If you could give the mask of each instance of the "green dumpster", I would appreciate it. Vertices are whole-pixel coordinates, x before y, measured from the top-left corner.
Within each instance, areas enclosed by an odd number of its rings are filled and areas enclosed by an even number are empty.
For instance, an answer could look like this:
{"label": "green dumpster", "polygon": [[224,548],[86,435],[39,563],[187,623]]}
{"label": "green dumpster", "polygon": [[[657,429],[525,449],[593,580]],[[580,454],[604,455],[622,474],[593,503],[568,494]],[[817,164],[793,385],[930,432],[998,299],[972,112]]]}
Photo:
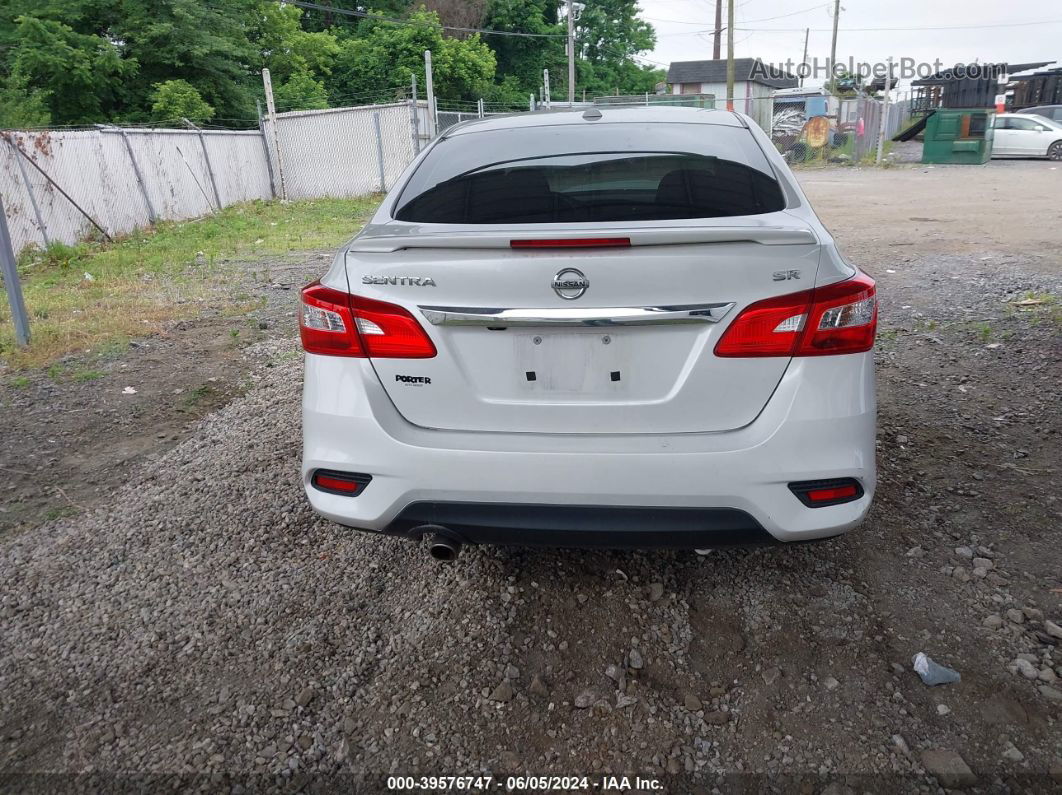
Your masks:
{"label": "green dumpster", "polygon": [[925,129],[922,162],[945,164],[983,164],[989,160],[992,151],[994,110],[981,108],[963,109],[942,109],[937,110],[928,118]]}

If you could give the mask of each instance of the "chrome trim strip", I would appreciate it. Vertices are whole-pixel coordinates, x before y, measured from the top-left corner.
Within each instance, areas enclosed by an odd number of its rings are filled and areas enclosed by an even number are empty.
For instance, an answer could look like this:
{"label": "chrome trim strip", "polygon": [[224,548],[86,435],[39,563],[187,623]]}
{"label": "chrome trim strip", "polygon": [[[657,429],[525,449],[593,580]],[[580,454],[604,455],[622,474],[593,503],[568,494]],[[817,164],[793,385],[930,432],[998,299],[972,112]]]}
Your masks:
{"label": "chrome trim strip", "polygon": [[716,323],[723,319],[736,304],[732,302],[694,305],[629,307],[587,309],[577,308],[508,309],[497,308],[418,306],[429,323],[439,326],[527,327],[587,327],[665,325],[700,323]]}

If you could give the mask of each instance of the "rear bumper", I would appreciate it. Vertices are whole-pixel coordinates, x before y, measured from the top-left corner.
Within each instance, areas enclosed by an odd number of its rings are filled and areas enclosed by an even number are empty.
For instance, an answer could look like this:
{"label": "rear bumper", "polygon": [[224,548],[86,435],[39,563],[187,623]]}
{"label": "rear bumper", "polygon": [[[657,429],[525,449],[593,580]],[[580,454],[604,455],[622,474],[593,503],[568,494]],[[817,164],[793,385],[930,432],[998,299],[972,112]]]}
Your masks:
{"label": "rear bumper", "polygon": [[[872,353],[794,359],[762,413],[749,426],[730,432],[660,435],[534,434],[439,431],[412,426],[397,413],[367,360],[307,355],[303,401],[303,478],[309,500],[319,513],[342,524],[376,532],[405,532],[419,516],[417,504],[490,504],[464,520],[473,543],[543,543],[560,546],[717,546],[727,533],[739,532],[754,542],[765,534],[777,541],[806,541],[838,535],[860,524],[869,508],[875,488],[875,403]],[[787,487],[790,482],[847,477],[858,479],[864,496],[848,504],[806,508]],[[371,474],[372,482],[356,497],[320,492],[308,483],[317,468]],[[672,523],[672,509],[700,511],[707,524]],[[555,520],[576,509],[592,529]],[[752,521],[733,525],[737,513]],[[634,519],[630,536],[622,527]],[[627,519],[611,511],[623,508]],[[600,519],[585,518],[597,510]]]}
{"label": "rear bumper", "polygon": [[444,502],[418,502],[408,506],[385,528],[384,533],[420,539],[424,525],[442,526],[464,543],[481,544],[513,544],[557,547],[654,548],[700,549],[723,546],[773,543],[775,539],[747,513],[727,508],[685,508],[590,506],[567,506],[524,504]]}

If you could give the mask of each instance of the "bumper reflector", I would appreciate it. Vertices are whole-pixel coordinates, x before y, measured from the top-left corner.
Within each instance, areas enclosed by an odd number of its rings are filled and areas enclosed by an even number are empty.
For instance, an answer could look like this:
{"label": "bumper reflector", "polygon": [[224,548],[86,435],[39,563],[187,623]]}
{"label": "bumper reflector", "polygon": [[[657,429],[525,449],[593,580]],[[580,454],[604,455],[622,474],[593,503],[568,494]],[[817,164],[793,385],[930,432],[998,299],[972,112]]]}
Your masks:
{"label": "bumper reflector", "polygon": [[371,475],[358,473],[352,473],[324,470],[316,470],[311,477],[311,484],[320,491],[346,496],[354,496],[361,493],[371,480]]}
{"label": "bumper reflector", "polygon": [[792,492],[805,506],[813,508],[841,504],[857,500],[863,496],[864,492],[862,486],[857,480],[850,478],[810,481],[790,483],[789,487]]}

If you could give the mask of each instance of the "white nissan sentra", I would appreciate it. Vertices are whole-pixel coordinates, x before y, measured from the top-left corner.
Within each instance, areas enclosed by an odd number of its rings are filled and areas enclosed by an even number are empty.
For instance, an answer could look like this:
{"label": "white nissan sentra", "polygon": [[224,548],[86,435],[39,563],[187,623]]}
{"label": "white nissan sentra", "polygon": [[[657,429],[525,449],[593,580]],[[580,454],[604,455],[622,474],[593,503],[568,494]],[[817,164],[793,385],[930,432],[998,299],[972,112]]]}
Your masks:
{"label": "white nissan sentra", "polygon": [[877,303],[874,281],[844,260],[770,139],[744,114],[684,108],[606,108],[480,120],[453,127],[435,140],[406,170],[363,231],[340,250],[327,274],[303,290],[299,329],[305,354],[302,479],[313,509],[338,523],[363,530],[429,540],[433,557],[452,560],[464,544],[703,548],[736,543],[804,541],[838,535],[858,525],[867,513],[875,487],[875,389],[873,361]]}

